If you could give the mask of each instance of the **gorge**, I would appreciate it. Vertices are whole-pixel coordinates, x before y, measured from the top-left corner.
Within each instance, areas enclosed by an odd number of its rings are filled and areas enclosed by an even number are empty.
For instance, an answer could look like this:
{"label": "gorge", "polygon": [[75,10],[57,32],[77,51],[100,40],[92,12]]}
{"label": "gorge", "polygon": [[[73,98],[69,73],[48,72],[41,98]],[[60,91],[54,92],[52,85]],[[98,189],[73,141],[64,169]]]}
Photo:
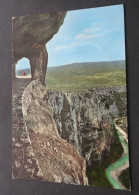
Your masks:
{"label": "gorge", "polygon": [[[126,86],[116,86],[92,88],[85,92],[65,93],[61,91],[51,90],[47,90],[45,84],[45,77],[47,70],[48,54],[45,45],[58,31],[60,27],[63,23],[66,12],[58,12],[60,13],[55,13],[30,16],[21,16],[13,18],[13,104],[13,163],[13,178],[24,179],[36,179],[59,183],[63,182],[68,184],[89,185],[86,167],[91,167],[94,163],[99,162],[101,165],[101,162],[110,156],[111,148],[115,140],[115,134],[113,126],[113,119],[127,116]],[[26,78],[18,79],[15,75],[15,71],[16,63],[23,57],[29,58],[31,69],[31,79]]]}

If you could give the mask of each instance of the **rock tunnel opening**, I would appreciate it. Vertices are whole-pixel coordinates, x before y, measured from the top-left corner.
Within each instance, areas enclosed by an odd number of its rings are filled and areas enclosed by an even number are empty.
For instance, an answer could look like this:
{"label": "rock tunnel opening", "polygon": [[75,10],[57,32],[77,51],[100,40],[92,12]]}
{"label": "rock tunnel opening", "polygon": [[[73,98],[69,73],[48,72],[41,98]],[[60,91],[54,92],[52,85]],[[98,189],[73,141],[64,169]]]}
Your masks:
{"label": "rock tunnel opening", "polygon": [[30,61],[26,58],[24,57],[18,61],[15,67],[16,78],[32,78],[31,71]]}

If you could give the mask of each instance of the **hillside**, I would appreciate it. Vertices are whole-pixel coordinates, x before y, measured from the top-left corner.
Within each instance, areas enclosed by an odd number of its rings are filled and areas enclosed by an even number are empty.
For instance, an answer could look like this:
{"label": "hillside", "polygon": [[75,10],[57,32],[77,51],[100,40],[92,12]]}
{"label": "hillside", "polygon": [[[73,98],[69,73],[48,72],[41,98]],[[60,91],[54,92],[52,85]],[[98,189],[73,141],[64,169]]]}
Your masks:
{"label": "hillside", "polygon": [[[48,67],[47,71],[47,75],[46,80],[48,90],[49,89],[57,90],[65,92],[80,92],[88,89],[93,87],[112,86],[119,86],[124,85],[127,83],[126,82],[125,61],[115,61],[111,62],[93,62],[75,63],[67,65],[57,66],[59,67]],[[24,69],[20,70],[17,70],[17,76],[19,76],[24,72],[25,72],[30,75],[30,69]]]}
{"label": "hillside", "polygon": [[124,85],[127,83],[126,82],[125,61],[116,61],[112,62],[96,62],[76,63],[70,64],[57,67],[49,67],[47,71],[47,75],[46,79],[47,87],[50,89],[58,90],[66,92],[74,92],[83,91],[89,88],[95,87],[108,86],[117,86]]}
{"label": "hillside", "polygon": [[27,69],[16,70],[16,74],[17,76],[21,76],[23,72],[26,72],[27,74],[31,74],[31,72],[29,68]]}
{"label": "hillside", "polygon": [[52,74],[53,76],[57,76],[63,74],[67,76],[69,75],[70,76],[79,75],[77,76],[84,75],[90,75],[100,72],[98,73],[109,72],[114,71],[125,70],[125,61],[114,61],[112,62],[92,62],[76,63],[65,65],[60,66],[56,67],[48,67],[48,74]]}

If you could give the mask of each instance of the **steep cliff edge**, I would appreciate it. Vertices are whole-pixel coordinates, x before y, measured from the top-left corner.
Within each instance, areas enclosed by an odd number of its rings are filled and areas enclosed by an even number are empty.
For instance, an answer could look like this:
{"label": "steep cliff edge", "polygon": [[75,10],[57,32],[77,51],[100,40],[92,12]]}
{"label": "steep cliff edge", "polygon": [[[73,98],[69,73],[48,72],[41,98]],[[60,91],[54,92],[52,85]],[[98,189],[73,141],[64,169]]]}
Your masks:
{"label": "steep cliff edge", "polygon": [[49,105],[47,101],[47,92],[45,86],[41,84],[40,80],[33,80],[30,84],[22,85],[14,96],[13,101],[13,110],[14,108],[13,117],[13,177],[16,178],[38,179],[53,182],[63,182],[71,184],[80,184],[87,185],[88,182],[86,176],[86,165],[85,161],[79,154],[75,148],[60,137],[58,133],[57,128],[52,116],[52,109]]}
{"label": "steep cliff edge", "polygon": [[83,157],[85,157],[88,165],[90,165],[95,161],[101,161],[105,156],[109,155],[110,149],[112,144],[114,140],[113,118],[120,116],[126,116],[126,89],[125,85],[120,87],[105,87],[95,88],[84,93],[71,93],[71,94],[48,90],[49,103],[52,105],[54,113],[54,119],[57,125],[59,133],[63,139],[67,140],[67,141],[75,146]]}
{"label": "steep cliff edge", "polygon": [[[59,135],[55,122],[53,118],[52,109],[48,102],[47,91],[44,82],[47,66],[47,52],[44,44],[49,41],[58,30],[63,22],[66,12],[59,12],[61,13],[43,14],[45,15],[19,17],[13,18],[13,113],[12,111],[13,117],[13,178],[24,179],[36,179],[54,182],[62,182],[70,184],[77,184],[88,185],[88,180],[86,176],[86,163],[83,157],[80,156],[76,148],[62,139]],[[15,76],[15,67],[18,60],[23,57],[27,57],[30,61],[32,80],[26,79],[17,79]]]}
{"label": "steep cliff edge", "polygon": [[[113,125],[113,118],[121,116],[126,116],[126,87],[108,87],[92,89],[84,93],[63,93],[59,91],[46,90],[44,83],[47,66],[47,52],[45,45],[58,31],[64,20],[66,12],[61,12],[59,13],[46,14],[37,16],[27,16],[13,18],[13,178],[34,179],[38,179],[53,182],[62,182],[72,184],[79,184],[88,185],[88,180],[86,176],[86,164],[91,165],[96,161],[100,162],[105,156],[109,155],[110,148],[114,140]],[[31,72],[32,80],[20,79],[15,78],[15,69],[17,61],[23,57],[30,59]]]}

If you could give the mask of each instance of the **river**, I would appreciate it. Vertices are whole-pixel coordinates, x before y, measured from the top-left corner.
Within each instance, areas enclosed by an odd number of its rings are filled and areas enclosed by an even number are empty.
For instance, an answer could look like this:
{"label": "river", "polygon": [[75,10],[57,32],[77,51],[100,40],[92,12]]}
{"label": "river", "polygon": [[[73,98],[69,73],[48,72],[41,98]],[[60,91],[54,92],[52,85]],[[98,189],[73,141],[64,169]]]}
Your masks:
{"label": "river", "polygon": [[127,190],[124,185],[123,185],[119,179],[119,177],[123,170],[127,169],[129,166],[129,157],[128,146],[128,142],[126,140],[124,135],[125,133],[122,128],[118,127],[118,124],[117,126],[116,121],[119,119],[115,119],[114,122],[114,126],[117,131],[119,138],[120,141],[122,145],[123,149],[123,153],[120,159],[119,159],[114,163],[109,166],[106,170],[106,175],[109,181],[113,187],[114,188],[116,189]]}

